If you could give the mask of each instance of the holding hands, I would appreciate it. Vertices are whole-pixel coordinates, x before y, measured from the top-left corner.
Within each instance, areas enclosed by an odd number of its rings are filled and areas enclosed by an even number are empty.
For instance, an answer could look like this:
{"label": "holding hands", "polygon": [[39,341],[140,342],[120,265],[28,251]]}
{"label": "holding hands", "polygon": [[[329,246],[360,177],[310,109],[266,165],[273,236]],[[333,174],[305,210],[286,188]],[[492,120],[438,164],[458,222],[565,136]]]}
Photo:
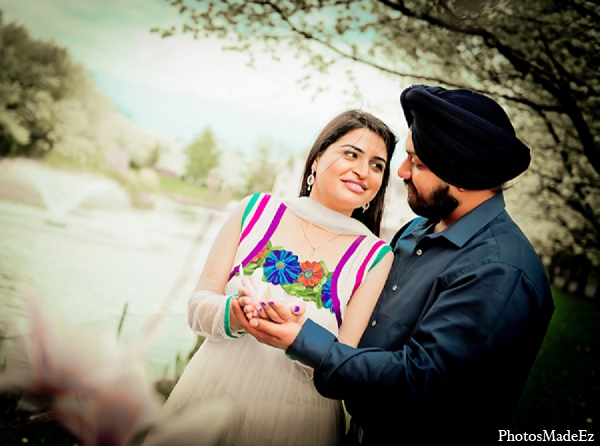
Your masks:
{"label": "holding hands", "polygon": [[240,326],[259,341],[275,347],[286,349],[293,342],[305,320],[304,314],[306,309],[305,302],[300,299],[296,299],[286,303],[280,299],[272,298],[267,284],[261,280],[262,276],[262,269],[256,269],[251,277],[243,276],[242,285],[238,292],[238,298],[232,300],[232,311]]}

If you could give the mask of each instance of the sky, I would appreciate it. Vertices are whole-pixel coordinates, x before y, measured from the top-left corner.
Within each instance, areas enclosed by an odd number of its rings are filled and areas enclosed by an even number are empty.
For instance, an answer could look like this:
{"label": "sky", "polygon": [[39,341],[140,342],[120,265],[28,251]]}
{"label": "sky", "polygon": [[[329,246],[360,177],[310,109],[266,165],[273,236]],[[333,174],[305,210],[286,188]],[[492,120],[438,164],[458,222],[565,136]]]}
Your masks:
{"label": "sky", "polygon": [[257,54],[258,69],[247,67],[248,54],[221,50],[222,42],[215,39],[194,40],[191,36],[177,36],[164,39],[149,32],[150,28],[181,24],[181,16],[164,0],[0,0],[5,22],[14,21],[25,26],[32,37],[52,41],[67,48],[72,57],[92,72],[98,88],[110,96],[117,108],[140,128],[174,139],[189,141],[209,126],[220,141],[242,152],[254,150],[258,143],[266,138],[282,143],[297,153],[305,153],[323,126],[338,113],[349,108],[358,108],[372,113],[384,120],[396,133],[401,141],[407,132],[399,102],[400,92],[407,86],[370,68],[355,63],[352,68],[359,80],[353,95],[342,93],[349,86],[340,82],[341,76],[315,77],[315,85],[328,86],[329,90],[314,97],[316,89],[302,90],[297,81],[304,74],[299,61],[283,54],[281,63],[275,63],[267,55]]}

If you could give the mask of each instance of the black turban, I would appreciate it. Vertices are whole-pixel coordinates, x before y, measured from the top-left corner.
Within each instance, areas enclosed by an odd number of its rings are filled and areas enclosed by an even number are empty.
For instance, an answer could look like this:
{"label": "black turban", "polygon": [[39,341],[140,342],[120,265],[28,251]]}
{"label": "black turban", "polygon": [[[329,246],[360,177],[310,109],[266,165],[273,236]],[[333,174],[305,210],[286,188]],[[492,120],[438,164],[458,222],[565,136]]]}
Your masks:
{"label": "black turban", "polygon": [[502,107],[493,100],[479,93],[466,89],[447,90],[441,87],[432,87],[421,85],[413,85],[402,92],[400,99],[408,125],[411,129],[415,153],[424,164],[437,176],[451,185],[472,190],[483,190],[498,186],[516,177],[528,168],[530,161],[530,150],[516,137],[514,129]]}

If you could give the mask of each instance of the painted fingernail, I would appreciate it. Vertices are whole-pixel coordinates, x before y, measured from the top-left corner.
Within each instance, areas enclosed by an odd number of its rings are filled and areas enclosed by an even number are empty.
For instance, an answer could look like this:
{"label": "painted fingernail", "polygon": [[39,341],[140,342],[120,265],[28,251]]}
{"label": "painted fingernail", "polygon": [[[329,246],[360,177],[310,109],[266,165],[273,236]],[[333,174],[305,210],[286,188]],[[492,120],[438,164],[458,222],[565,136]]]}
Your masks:
{"label": "painted fingernail", "polygon": [[258,308],[257,310],[258,312],[262,312],[264,310],[262,308]]}
{"label": "painted fingernail", "polygon": [[266,303],[264,302],[259,303],[263,306],[266,306]]}
{"label": "painted fingernail", "polygon": [[294,312],[298,312],[300,311],[300,307],[299,306],[295,306],[294,308]]}
{"label": "painted fingernail", "polygon": [[274,306],[275,302],[274,301],[270,301],[269,304],[269,305]]}

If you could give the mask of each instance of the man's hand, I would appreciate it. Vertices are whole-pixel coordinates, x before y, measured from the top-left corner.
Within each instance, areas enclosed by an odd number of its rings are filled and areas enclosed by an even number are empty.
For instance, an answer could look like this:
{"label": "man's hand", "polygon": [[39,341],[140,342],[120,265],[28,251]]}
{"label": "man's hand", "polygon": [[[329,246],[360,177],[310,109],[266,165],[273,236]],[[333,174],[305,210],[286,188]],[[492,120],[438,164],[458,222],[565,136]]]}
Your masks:
{"label": "man's hand", "polygon": [[281,303],[275,302],[270,306],[269,311],[276,313],[282,322],[276,323],[269,320],[258,318],[247,319],[247,316],[240,305],[239,299],[235,298],[231,302],[231,308],[242,329],[249,333],[259,341],[277,348],[286,349],[290,346],[297,336],[300,331],[305,320],[303,317],[298,320],[286,320],[287,314],[291,311]]}

